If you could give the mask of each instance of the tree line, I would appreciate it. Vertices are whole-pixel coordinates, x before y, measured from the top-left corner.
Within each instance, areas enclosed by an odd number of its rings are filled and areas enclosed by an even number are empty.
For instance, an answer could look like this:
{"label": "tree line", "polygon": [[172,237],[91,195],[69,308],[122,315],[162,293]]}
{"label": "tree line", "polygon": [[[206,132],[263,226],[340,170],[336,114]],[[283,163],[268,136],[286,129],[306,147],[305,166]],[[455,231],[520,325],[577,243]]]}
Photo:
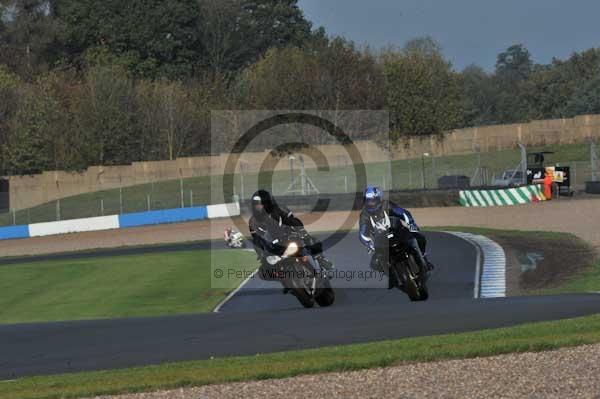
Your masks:
{"label": "tree line", "polygon": [[210,111],[234,109],[389,110],[391,136],[396,141],[411,135],[430,135],[465,126],[506,123],[600,112],[600,49],[590,49],[546,65],[536,64],[525,47],[517,44],[498,55],[495,71],[488,72],[475,65],[456,72],[436,41],[428,37],[411,40],[401,48],[369,49],[341,37],[328,36],[323,28],[314,28],[293,0],[133,0],[125,2],[113,0],[0,0],[0,174],[29,174],[51,169],[80,170],[91,165],[115,165],[141,160],[162,160],[210,153]]}

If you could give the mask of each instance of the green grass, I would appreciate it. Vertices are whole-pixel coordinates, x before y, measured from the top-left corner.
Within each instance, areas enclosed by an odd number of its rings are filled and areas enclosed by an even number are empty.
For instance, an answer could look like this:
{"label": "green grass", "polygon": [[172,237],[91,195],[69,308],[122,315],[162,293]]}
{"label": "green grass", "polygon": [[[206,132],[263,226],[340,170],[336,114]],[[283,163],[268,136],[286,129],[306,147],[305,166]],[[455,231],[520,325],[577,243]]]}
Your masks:
{"label": "green grass", "polygon": [[595,261],[595,263],[589,270],[567,281],[559,287],[544,290],[539,293],[541,294],[549,295],[552,294],[577,293],[582,292],[600,292],[600,259]]}
{"label": "green grass", "polygon": [[242,357],[220,358],[209,360],[166,364],[154,366],[117,370],[25,378],[10,382],[0,383],[0,398],[44,399],[55,398],[73,398],[194,386],[237,381],[292,377],[296,375],[391,366],[405,363],[488,356],[517,352],[541,351],[600,342],[600,314],[581,318],[529,324],[514,327],[466,333],[404,339],[352,345]]}
{"label": "green grass", "polygon": [[218,288],[211,288],[211,264],[234,270],[253,270],[257,267],[255,255],[247,251],[224,250],[194,250],[171,253],[102,257],[72,260],[57,260],[4,266],[0,267],[0,323],[11,323],[144,316],[170,315],[211,311],[245,277],[234,275]]}
{"label": "green grass", "polygon": [[[535,231],[509,230],[503,230],[475,227],[467,227],[448,226],[444,227],[428,227],[424,230],[435,231],[458,231],[481,235],[494,239],[518,238],[522,237],[526,238],[531,237],[548,240],[570,240],[575,242],[582,248],[582,252],[586,253],[593,253],[593,248],[587,243],[578,237],[572,234],[561,232]],[[530,292],[540,295],[547,295],[573,293],[579,293],[600,292],[600,259],[590,259],[589,263],[590,267],[578,274],[573,276],[557,287],[538,290]],[[559,241],[556,245],[560,245]]]}
{"label": "green grass", "polygon": [[[147,211],[149,197],[151,210],[182,207],[180,180],[171,180],[122,188],[121,195],[118,189],[101,191],[60,199],[60,216],[62,220],[98,216],[102,215],[101,202],[103,200],[104,215],[119,214],[121,210],[121,196],[124,213]],[[425,174],[427,187],[436,187],[438,177],[448,174],[458,174],[472,177],[478,162],[475,154],[427,158],[425,164]],[[203,176],[183,180],[183,205],[187,207],[194,205],[202,205],[223,201],[222,194],[219,190],[222,186],[222,177]],[[351,192],[364,189],[355,185],[353,166],[342,168],[334,168],[326,172],[308,171],[309,176],[322,193],[341,193],[347,190]],[[397,160],[392,163],[393,185],[394,189],[416,189],[421,187],[421,177],[422,163],[421,159]],[[36,207],[16,212],[14,222],[12,213],[0,215],[0,225],[25,224],[53,221],[57,219],[57,202],[50,202]],[[277,195],[284,194],[291,180],[289,171],[280,171],[272,174],[272,180],[268,174],[247,174],[244,180],[244,195],[249,196],[258,186],[270,188]],[[517,149],[485,153],[481,153],[481,166],[486,168],[490,179],[507,169],[512,169],[520,162],[520,153]],[[548,162],[565,164],[571,162],[589,161],[589,147],[585,144],[566,145],[530,148],[529,151],[545,150],[556,152],[548,157]],[[387,163],[366,164],[368,183],[389,187]],[[242,194],[240,175],[235,175],[234,182],[237,194]],[[581,170],[577,175],[582,182],[585,174]],[[349,184],[346,188],[345,176]]]}
{"label": "green grass", "polygon": [[[486,330],[476,332],[404,339],[243,357],[220,358],[208,360],[165,364],[127,369],[24,378],[8,382],[0,382],[0,398],[46,399],[53,398],[75,398],[131,392],[139,392],[238,381],[283,378],[303,374],[364,369],[416,362],[487,356],[516,352],[540,351],[600,342],[600,314],[581,318],[530,324],[507,328]],[[210,275],[206,266],[210,260],[210,252],[201,250],[166,254],[136,255],[65,261],[53,261],[0,267],[0,322],[76,319],[174,314],[210,311],[224,296],[229,289],[209,290]],[[213,260],[219,259],[219,266],[246,269],[242,265],[255,264],[254,257],[250,252],[220,250],[212,252]],[[600,263],[592,273],[574,280],[564,287],[564,292],[590,291],[600,280]],[[435,230],[457,230],[492,236],[517,237],[530,232],[461,227],[442,227]],[[535,232],[536,236],[552,238],[564,237],[563,233]]]}

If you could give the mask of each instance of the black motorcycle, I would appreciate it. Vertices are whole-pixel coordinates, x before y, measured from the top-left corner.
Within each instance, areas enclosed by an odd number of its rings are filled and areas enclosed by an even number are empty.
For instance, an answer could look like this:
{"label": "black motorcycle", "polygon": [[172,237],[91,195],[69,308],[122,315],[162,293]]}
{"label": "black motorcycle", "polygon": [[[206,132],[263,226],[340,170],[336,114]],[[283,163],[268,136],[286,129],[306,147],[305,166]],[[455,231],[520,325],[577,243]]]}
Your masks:
{"label": "black motorcycle", "polygon": [[428,290],[427,286],[428,272],[428,268],[420,250],[416,239],[413,235],[410,227],[407,223],[396,217],[390,217],[386,214],[386,219],[385,228],[375,231],[374,240],[375,251],[380,260],[385,263],[384,267],[388,273],[388,277],[391,284],[407,294],[411,301],[423,301],[428,299]]}
{"label": "black motorcycle", "polygon": [[277,237],[270,239],[271,247],[268,252],[272,253],[265,259],[269,265],[274,266],[271,270],[276,280],[280,281],[284,288],[284,292],[293,294],[305,308],[312,308],[316,303],[323,308],[332,305],[335,300],[335,294],[332,288],[326,271],[320,267],[318,263],[306,248],[303,234],[293,228],[282,228]]}

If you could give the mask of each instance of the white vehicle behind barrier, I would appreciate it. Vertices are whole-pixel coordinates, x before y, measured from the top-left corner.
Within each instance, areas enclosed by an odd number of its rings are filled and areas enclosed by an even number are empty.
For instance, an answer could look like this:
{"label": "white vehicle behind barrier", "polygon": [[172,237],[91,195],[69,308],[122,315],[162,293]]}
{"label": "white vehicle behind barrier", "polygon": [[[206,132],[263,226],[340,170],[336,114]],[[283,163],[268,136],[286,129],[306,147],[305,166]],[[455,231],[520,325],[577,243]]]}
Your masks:
{"label": "white vehicle behind barrier", "polygon": [[503,172],[501,177],[493,180],[493,186],[504,187],[515,187],[523,184],[523,175],[522,171],[516,170],[507,170]]}

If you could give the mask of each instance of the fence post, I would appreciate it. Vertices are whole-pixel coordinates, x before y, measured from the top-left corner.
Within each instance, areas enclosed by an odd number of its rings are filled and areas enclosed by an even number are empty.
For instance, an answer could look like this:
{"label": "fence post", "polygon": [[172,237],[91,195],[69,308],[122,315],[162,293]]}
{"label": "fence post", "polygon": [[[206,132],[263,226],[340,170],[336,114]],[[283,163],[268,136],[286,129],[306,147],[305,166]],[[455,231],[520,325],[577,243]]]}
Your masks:
{"label": "fence post", "polygon": [[193,190],[190,190],[190,207],[193,207],[194,206],[193,201]]}
{"label": "fence post", "polygon": [[13,219],[13,225],[16,225],[16,212],[14,208],[12,209]]}
{"label": "fence post", "polygon": [[[388,164],[387,173],[389,180],[389,185],[388,190],[391,191],[393,190],[393,169],[392,165],[393,157],[391,143],[390,144],[388,140],[388,149],[387,153],[388,157]],[[385,173],[384,175],[384,183],[385,181]]]}
{"label": "fence post", "polygon": [[101,217],[102,216],[104,216],[104,203],[103,199],[100,199]]}
{"label": "fence post", "polygon": [[183,180],[184,179],[180,178],[180,190],[181,204],[181,208],[185,208],[184,197]]}
{"label": "fence post", "polygon": [[150,211],[151,209],[151,201],[150,194],[147,194],[147,210]]}
{"label": "fence post", "polygon": [[431,188],[436,188],[437,181],[436,180],[436,166],[435,157],[432,153],[432,170],[431,174],[432,178],[431,184]]}
{"label": "fence post", "polygon": [[241,167],[240,168],[240,174],[241,192],[242,198],[245,198],[245,194],[244,177],[244,173]]}
{"label": "fence post", "polygon": [[122,191],[122,187],[119,187],[119,198],[120,210],[120,214],[123,214],[123,204]]}
{"label": "fence post", "polygon": [[483,181],[482,169],[481,164],[481,153],[478,147],[477,156],[477,168],[479,176],[479,186],[484,186]]}
{"label": "fence post", "polygon": [[528,170],[527,152],[526,148],[523,144],[519,143],[518,144],[518,145],[520,149],[521,160],[520,164],[522,175],[522,184],[525,185],[527,184],[527,168]]}
{"label": "fence post", "polygon": [[61,220],[60,207],[60,199],[58,199],[56,203],[56,220],[59,221]]}
{"label": "fence post", "polygon": [[429,157],[430,154],[428,153],[423,153],[421,157],[421,164],[422,162],[421,169],[421,175],[422,185],[422,189],[425,190],[427,186],[426,184],[426,180],[425,161],[425,157]]}
{"label": "fence post", "polygon": [[598,154],[596,151],[596,145],[594,141],[591,141],[590,145],[591,165],[591,181],[593,182],[597,181],[597,170]]}
{"label": "fence post", "polygon": [[411,189],[412,187],[412,173],[411,160],[409,157],[407,161],[408,163],[409,181],[409,185],[408,189]]}

